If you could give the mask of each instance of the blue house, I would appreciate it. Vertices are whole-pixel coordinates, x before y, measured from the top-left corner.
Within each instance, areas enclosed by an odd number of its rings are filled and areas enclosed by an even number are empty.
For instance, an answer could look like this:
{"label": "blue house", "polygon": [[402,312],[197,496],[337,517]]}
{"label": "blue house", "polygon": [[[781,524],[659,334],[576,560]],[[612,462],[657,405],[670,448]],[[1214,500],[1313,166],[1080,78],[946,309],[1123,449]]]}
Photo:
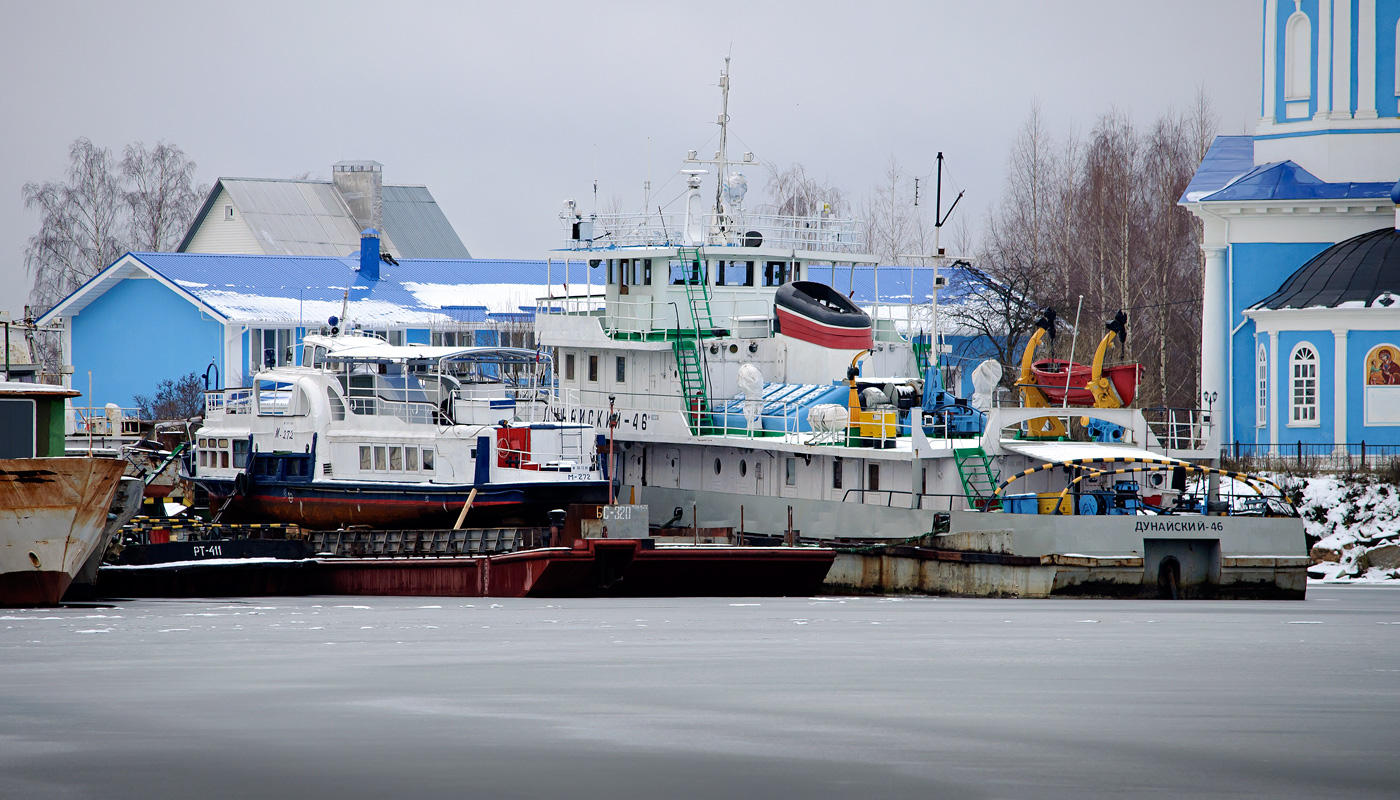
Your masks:
{"label": "blue house", "polygon": [[[235,255],[184,253],[127,253],[41,317],[40,325],[62,324],[65,362],[73,366],[72,387],[86,394],[91,373],[92,396],[76,402],[99,409],[109,403],[129,409],[136,394],[151,394],[159,381],[193,373],[210,375],[211,385],[244,386],[264,363],[285,364],[299,357],[295,345],[334,316],[395,343],[534,346],[532,319],[537,299],[563,280],[564,265],[551,262],[473,259],[382,259],[374,230],[366,230],[358,257]],[[574,262],[573,275],[583,277],[584,265]]]}
{"label": "blue house", "polygon": [[1263,0],[1261,115],[1253,134],[1216,138],[1180,201],[1202,221],[1205,258],[1201,371],[1202,407],[1212,410],[1219,446],[1269,450],[1309,444],[1311,450],[1357,451],[1360,444],[1400,444],[1400,404],[1378,380],[1400,354],[1400,306],[1400,246],[1396,246],[1396,185],[1400,175],[1400,0]]}

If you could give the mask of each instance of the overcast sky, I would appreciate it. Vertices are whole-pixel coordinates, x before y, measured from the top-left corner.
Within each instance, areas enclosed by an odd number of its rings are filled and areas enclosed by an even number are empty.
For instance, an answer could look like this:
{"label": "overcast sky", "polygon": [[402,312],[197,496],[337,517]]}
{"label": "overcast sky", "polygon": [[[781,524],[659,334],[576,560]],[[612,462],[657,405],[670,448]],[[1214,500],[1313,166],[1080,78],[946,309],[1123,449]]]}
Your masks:
{"label": "overcast sky", "polygon": [[[1144,124],[1168,108],[1187,106],[1200,83],[1213,99],[1224,133],[1248,132],[1257,116],[1259,5],[1255,0],[894,2],[389,3],[81,3],[0,1],[7,34],[0,56],[5,123],[0,128],[0,304],[18,315],[29,292],[22,251],[39,220],[20,200],[24,182],[60,178],[70,141],[82,135],[117,152],[129,141],[174,141],[198,163],[201,183],[221,177],[329,177],[331,164],[344,158],[382,161],[386,183],[426,184],[475,257],[543,258],[561,239],[558,210],[572,196],[587,210],[595,171],[603,198],[620,194],[628,207],[641,205],[649,139],[654,196],[666,202],[682,190],[674,175],[687,148],[712,153],[723,57],[732,52],[731,128],[735,154],[749,148],[765,163],[782,167],[797,161],[857,198],[868,191],[891,156],[912,173],[930,174],[941,149],[952,181],[968,194],[958,212],[977,220],[1000,193],[1008,145],[1035,100],[1055,133],[1091,128],[1096,116],[1116,106]],[[767,176],[751,169],[750,186],[759,189]]]}

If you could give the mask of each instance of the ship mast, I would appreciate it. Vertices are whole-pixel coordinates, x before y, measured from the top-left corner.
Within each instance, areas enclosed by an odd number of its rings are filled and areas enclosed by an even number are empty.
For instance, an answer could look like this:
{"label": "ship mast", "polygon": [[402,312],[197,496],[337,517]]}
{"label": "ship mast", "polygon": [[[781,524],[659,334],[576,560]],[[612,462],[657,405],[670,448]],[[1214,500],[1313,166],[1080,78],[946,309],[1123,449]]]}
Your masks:
{"label": "ship mast", "polygon": [[728,116],[727,112],[729,88],[729,72],[730,56],[726,56],[724,69],[720,77],[720,87],[722,91],[722,109],[718,119],[718,124],[720,129],[719,140],[719,148],[716,159],[717,169],[715,212],[717,219],[725,212],[722,201],[722,194],[725,181],[727,177],[727,128]]}

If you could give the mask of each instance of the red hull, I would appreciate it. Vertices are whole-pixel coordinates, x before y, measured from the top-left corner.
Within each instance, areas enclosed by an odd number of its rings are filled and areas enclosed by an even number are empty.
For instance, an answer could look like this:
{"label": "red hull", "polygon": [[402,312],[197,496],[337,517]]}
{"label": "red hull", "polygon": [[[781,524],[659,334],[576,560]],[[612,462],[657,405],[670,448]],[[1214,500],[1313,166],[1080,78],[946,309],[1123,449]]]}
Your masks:
{"label": "red hull", "polygon": [[[1057,359],[1043,359],[1033,363],[1031,370],[1036,384],[1054,404],[1063,404],[1067,393],[1069,406],[1090,407],[1094,406],[1094,397],[1087,387],[1092,377],[1092,366]],[[1103,373],[1110,381],[1125,406],[1130,405],[1135,397],[1135,393],[1144,369],[1140,364],[1128,364],[1103,368]],[[1066,382],[1065,364],[1070,364],[1068,382]]]}
{"label": "red hull", "polygon": [[321,594],[363,596],[535,597],[650,596],[799,596],[819,593],[836,552],[819,548],[706,546],[646,548],[641,541],[589,539],[572,548],[552,548],[476,557],[441,557],[326,558],[310,560],[177,567],[164,566],[103,571],[98,588],[105,596],[212,596]]}
{"label": "red hull", "polygon": [[780,329],[782,334],[825,347],[833,349],[856,350],[869,349],[873,343],[873,332],[869,326],[854,328],[826,325],[779,306],[775,306]]}

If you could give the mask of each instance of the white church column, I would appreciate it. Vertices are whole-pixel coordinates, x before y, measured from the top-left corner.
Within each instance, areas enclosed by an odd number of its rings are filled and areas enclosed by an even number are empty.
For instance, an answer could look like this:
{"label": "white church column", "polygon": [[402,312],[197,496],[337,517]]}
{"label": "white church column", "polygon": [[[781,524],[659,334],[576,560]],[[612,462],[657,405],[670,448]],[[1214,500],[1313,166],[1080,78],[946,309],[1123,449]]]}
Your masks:
{"label": "white church column", "polygon": [[1314,117],[1318,119],[1326,119],[1330,114],[1332,42],[1331,3],[1326,0],[1320,0],[1318,7],[1319,22],[1318,26],[1316,59],[1317,105]]}
{"label": "white church column", "polygon": [[1264,23],[1263,84],[1263,121],[1270,123],[1276,122],[1277,63],[1277,43],[1276,30],[1277,0],[1266,0]]}
{"label": "white church column", "polygon": [[1333,54],[1332,69],[1333,79],[1331,119],[1351,119],[1350,96],[1351,64],[1351,35],[1352,27],[1350,0],[1336,5],[1336,16],[1333,22]]}
{"label": "white church column", "polygon": [[1377,119],[1375,82],[1377,69],[1376,48],[1377,41],[1375,0],[1359,0],[1356,23],[1358,34],[1357,61],[1358,101],[1355,119]]}
{"label": "white church column", "polygon": [[[1229,319],[1226,259],[1228,251],[1226,247],[1202,247],[1205,258],[1203,281],[1203,306],[1201,360],[1201,376],[1202,408],[1212,408],[1212,429],[1218,433],[1220,447],[1228,446],[1232,439],[1232,431],[1227,370],[1229,347]],[[1213,394],[1215,399],[1208,407],[1207,402]]]}
{"label": "white church column", "polygon": [[1345,454],[1348,433],[1347,428],[1347,343],[1348,331],[1344,329],[1332,330],[1334,338],[1334,397],[1333,401],[1334,431],[1334,442],[1338,444],[1338,454]]}
{"label": "white church column", "polygon": [[[1278,451],[1279,432],[1278,427],[1278,414],[1279,396],[1281,391],[1290,391],[1291,387],[1282,384],[1279,379],[1280,369],[1278,347],[1278,331],[1269,331],[1269,377],[1268,381],[1269,429],[1270,455],[1277,455]],[[1288,372],[1285,368],[1281,373],[1287,377]]]}

